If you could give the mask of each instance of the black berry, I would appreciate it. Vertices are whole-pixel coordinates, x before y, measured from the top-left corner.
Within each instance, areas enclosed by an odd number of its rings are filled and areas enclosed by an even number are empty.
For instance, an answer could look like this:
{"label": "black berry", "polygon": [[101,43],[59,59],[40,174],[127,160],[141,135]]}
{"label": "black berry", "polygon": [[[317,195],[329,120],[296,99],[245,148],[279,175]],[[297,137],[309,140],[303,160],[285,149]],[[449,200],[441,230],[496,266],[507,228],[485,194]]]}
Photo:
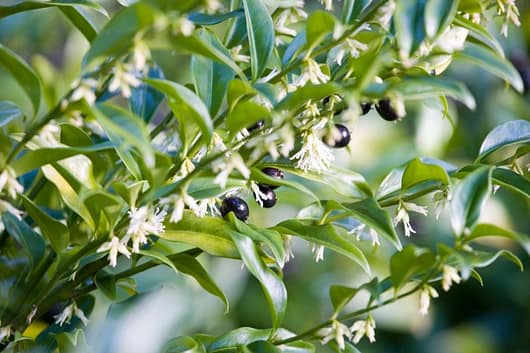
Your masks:
{"label": "black berry", "polygon": [[386,98],[385,99],[379,100],[379,101],[376,106],[376,109],[379,114],[384,120],[391,121],[395,121],[399,119],[399,117],[397,113],[393,107],[392,107],[390,99]]}
{"label": "black berry", "polygon": [[361,108],[362,114],[360,115],[365,115],[370,111],[372,107],[372,103],[368,102],[362,102],[361,104]]}
{"label": "black berry", "polygon": [[349,143],[351,141],[351,137],[350,132],[347,127],[341,124],[335,124],[335,129],[337,130],[337,134],[332,137],[335,139],[324,139],[324,142],[330,146],[330,147],[339,148],[346,147]]}
{"label": "black berry", "polygon": [[[277,197],[275,193],[271,188],[261,185],[259,185],[259,191],[265,195],[265,197],[260,197],[262,203],[262,207],[266,208],[270,208],[274,206],[275,205],[277,201]],[[254,197],[257,198],[255,194],[254,193]]]}
{"label": "black berry", "polygon": [[249,127],[247,127],[247,130],[250,132],[264,128],[265,122],[264,120],[258,120],[256,123]]}
{"label": "black berry", "polygon": [[239,220],[244,221],[248,218],[249,214],[249,209],[247,203],[242,199],[238,197],[228,197],[224,199],[220,209],[221,214],[224,218],[229,212],[233,212],[234,214]]}
{"label": "black berry", "polygon": [[[284,177],[284,172],[281,170],[276,168],[270,167],[266,167],[262,169],[263,173],[273,178],[278,179],[283,179]],[[278,185],[260,184],[258,185],[261,187],[268,188],[272,190],[273,190],[279,187]]]}

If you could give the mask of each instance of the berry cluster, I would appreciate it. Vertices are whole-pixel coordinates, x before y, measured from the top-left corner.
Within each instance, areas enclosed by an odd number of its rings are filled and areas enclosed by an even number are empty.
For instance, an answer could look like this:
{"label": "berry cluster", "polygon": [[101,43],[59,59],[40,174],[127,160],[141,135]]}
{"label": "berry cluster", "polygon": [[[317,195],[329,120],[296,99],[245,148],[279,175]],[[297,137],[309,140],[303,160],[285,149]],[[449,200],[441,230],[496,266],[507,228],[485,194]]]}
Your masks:
{"label": "berry cluster", "polygon": [[[393,106],[389,98],[384,98],[375,103],[375,108],[378,113],[384,120],[389,121],[396,121],[400,119],[400,117]],[[368,102],[362,102],[361,107],[362,115],[366,115],[370,111],[372,107],[372,103]]]}

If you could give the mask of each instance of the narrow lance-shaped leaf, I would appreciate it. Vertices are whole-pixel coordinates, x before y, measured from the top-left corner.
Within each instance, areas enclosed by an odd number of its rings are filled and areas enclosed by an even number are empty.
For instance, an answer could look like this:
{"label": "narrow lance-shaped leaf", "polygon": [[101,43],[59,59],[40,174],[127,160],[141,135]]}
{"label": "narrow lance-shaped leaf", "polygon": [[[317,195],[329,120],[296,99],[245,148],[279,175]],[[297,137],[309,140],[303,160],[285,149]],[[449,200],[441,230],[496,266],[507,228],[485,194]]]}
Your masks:
{"label": "narrow lance-shaped leaf", "polygon": [[401,251],[394,254],[391,259],[390,264],[390,268],[392,283],[397,292],[398,290],[412,278],[416,275],[426,272],[430,270],[435,261],[435,256],[433,252],[428,249],[420,248],[412,244],[407,246]]}
{"label": "narrow lance-shaped leaf", "polygon": [[264,70],[272,52],[274,41],[274,25],[271,17],[264,3],[260,0],[242,0],[245,12],[246,23],[251,57],[251,65],[252,77],[254,81],[260,77]]}
{"label": "narrow lance-shaped leaf", "polygon": [[258,250],[252,239],[237,232],[233,231],[228,231],[239,252],[243,261],[250,272],[254,275],[261,285],[270,307],[272,318],[272,326],[275,331],[279,327],[284,317],[287,303],[287,292],[284,284],[277,274],[267,267],[259,255]]}
{"label": "narrow lance-shaped leaf", "polygon": [[477,160],[478,161],[482,160],[490,154],[503,147],[519,143],[530,143],[530,122],[525,120],[512,120],[504,123],[498,126],[491,131],[482,142]]}
{"label": "narrow lance-shaped leaf", "polygon": [[12,75],[25,92],[31,103],[33,108],[33,114],[37,114],[40,106],[41,96],[41,88],[40,79],[30,66],[20,57],[15,53],[0,43],[0,66]]}
{"label": "narrow lance-shaped leaf", "polygon": [[11,102],[7,101],[0,101],[0,128],[1,128],[7,125],[12,121],[23,117],[23,114],[19,107],[15,104]]}
{"label": "narrow lance-shaped leaf", "polygon": [[28,254],[30,261],[31,268],[34,269],[45,255],[45,243],[41,236],[37,233],[27,224],[22,220],[20,220],[15,216],[8,212],[4,212],[1,216],[1,219],[7,231],[20,245],[23,251]]}
{"label": "narrow lance-shaped leaf", "polygon": [[420,159],[416,158],[409,163],[403,172],[403,176],[401,182],[401,187],[403,191],[409,188],[427,181],[435,180],[445,185],[449,184],[449,178],[447,172],[441,167],[437,165],[423,163]]}
{"label": "narrow lance-shaped leaf", "polygon": [[444,29],[451,23],[456,13],[458,6],[459,1],[435,0],[427,0],[425,7],[425,31],[428,37],[433,38]]}

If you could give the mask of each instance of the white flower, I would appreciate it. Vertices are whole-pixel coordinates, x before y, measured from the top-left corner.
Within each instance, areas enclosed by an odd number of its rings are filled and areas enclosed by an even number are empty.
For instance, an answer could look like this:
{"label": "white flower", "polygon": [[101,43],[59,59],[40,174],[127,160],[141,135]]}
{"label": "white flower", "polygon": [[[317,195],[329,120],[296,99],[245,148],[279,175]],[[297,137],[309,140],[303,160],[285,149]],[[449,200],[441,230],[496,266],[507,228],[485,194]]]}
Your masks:
{"label": "white flower", "polygon": [[326,10],[333,10],[333,0],[320,0],[321,4],[324,5]]}
{"label": "white flower", "polygon": [[26,323],[29,325],[33,321],[34,317],[37,312],[38,307],[35,304],[34,306],[33,304],[32,309],[26,318]]}
{"label": "white flower", "polygon": [[419,292],[419,296],[420,306],[419,311],[421,315],[427,315],[428,313],[429,308],[430,304],[430,298],[438,298],[438,292],[432,287],[428,285],[424,285],[420,291]]}
{"label": "white flower", "polygon": [[126,64],[122,64],[120,65],[116,65],[113,69],[113,76],[109,84],[108,91],[113,92],[120,91],[121,95],[126,98],[130,98],[131,94],[131,87],[136,87],[140,86],[141,82],[132,72],[133,68]]}
{"label": "white flower", "polygon": [[361,52],[368,49],[367,45],[354,39],[350,38],[346,38],[345,40],[339,47],[335,60],[338,65],[341,65],[344,57],[346,53],[349,53],[351,57],[355,58],[359,57]]}
{"label": "white flower", "polygon": [[309,171],[313,171],[320,173],[328,170],[335,158],[331,150],[317,135],[315,129],[311,129],[304,132],[302,136],[304,141],[300,150],[289,159],[294,160],[298,160],[296,167],[306,172]]}
{"label": "white flower", "polygon": [[427,214],[427,207],[419,206],[413,203],[408,202],[400,201],[398,208],[397,214],[393,221],[394,225],[395,226],[401,222],[403,222],[404,230],[406,236],[410,236],[412,233],[417,233],[412,227],[410,223],[410,219],[408,211],[411,211],[423,214],[425,217]]}
{"label": "white flower", "polygon": [[56,147],[60,145],[60,135],[61,131],[60,127],[52,121],[45,125],[39,132],[35,137],[33,141],[42,147]]}
{"label": "white flower", "polygon": [[157,235],[163,232],[165,228],[163,224],[164,219],[167,214],[165,210],[153,209],[147,206],[143,206],[139,208],[132,208],[129,212],[130,223],[125,236],[133,240],[132,253],[139,253],[140,244],[146,244],[148,240],[147,236],[151,234]]}
{"label": "white flower", "polygon": [[382,28],[386,29],[388,30],[392,17],[396,8],[396,5],[395,0],[392,0],[388,1],[378,9],[377,15],[375,17]]}
{"label": "white flower", "polygon": [[263,202],[264,200],[268,200],[270,198],[269,196],[273,197],[273,194],[268,195],[267,193],[262,192],[258,184],[259,183],[253,182],[255,181],[250,181],[250,187],[254,195],[256,202],[261,206],[259,207],[263,207]]}
{"label": "white flower", "polygon": [[443,269],[442,282],[442,288],[447,292],[450,288],[453,282],[458,284],[461,280],[461,278],[458,273],[457,269],[453,267],[448,265],[444,265]]}
{"label": "white flower", "polygon": [[6,166],[4,170],[0,174],[0,192],[5,191],[12,199],[16,199],[17,194],[22,193],[24,190],[23,186],[17,181],[15,172],[10,166]]}
{"label": "white flower", "polygon": [[243,45],[238,45],[230,49],[230,53],[232,57],[235,62],[249,63],[250,61],[250,56],[241,54],[240,53],[243,47],[241,46]]}
{"label": "white flower", "polygon": [[311,250],[314,255],[316,263],[324,259],[324,253],[325,247],[322,245],[312,244],[312,248]]}
{"label": "white flower", "polygon": [[453,53],[455,51],[462,50],[464,46],[469,31],[465,28],[458,26],[452,26],[447,28],[440,36],[436,42],[435,45],[441,49],[445,52],[449,53]]}
{"label": "white flower", "polygon": [[181,34],[185,37],[188,37],[192,35],[194,30],[195,30],[195,26],[193,22],[191,21],[186,17],[179,17],[172,25],[172,33],[175,35]]}
{"label": "white flower", "polygon": [[95,90],[98,85],[97,80],[89,78],[82,80],[74,85],[78,86],[72,91],[72,93],[70,97],[70,101],[73,102],[79,101],[83,99],[90,105],[94,104],[96,100]]}
{"label": "white flower", "polygon": [[221,4],[219,0],[206,0],[208,13],[209,12],[215,12],[221,8]]}
{"label": "white flower", "polygon": [[[366,225],[362,223],[352,229],[347,233],[351,234],[355,234],[357,236],[357,240],[359,241],[361,237],[366,226]],[[377,246],[381,245],[380,242],[377,231],[372,228],[370,228],[368,233],[372,241],[372,246]]]}
{"label": "white flower", "polygon": [[297,33],[295,30],[288,27],[289,25],[297,22],[308,17],[307,13],[303,9],[303,2],[301,2],[301,6],[297,6],[286,8],[282,10],[276,20],[275,25],[275,29],[277,33],[293,37],[297,35]]}
{"label": "white flower", "polygon": [[320,340],[323,345],[327,343],[333,339],[335,340],[340,350],[344,350],[345,344],[344,335],[351,341],[352,334],[347,326],[339,321],[333,320],[331,327],[324,328],[318,333],[322,336],[325,336]]}
{"label": "white flower", "polygon": [[306,58],[303,62],[301,75],[292,83],[293,86],[298,87],[304,86],[308,81],[314,84],[325,83],[329,81],[329,76],[323,73],[319,65],[316,61],[311,58]]}
{"label": "white flower", "polygon": [[61,326],[65,323],[69,324],[71,319],[72,318],[74,314],[80,319],[85,326],[87,326],[88,322],[88,318],[87,318],[82,310],[78,308],[75,302],[73,302],[73,303],[66,307],[62,312],[57,315],[54,316],[55,320],[56,319],[55,323],[59,324]]}
{"label": "white flower", "polygon": [[501,28],[501,34],[507,37],[508,31],[508,25],[510,21],[516,26],[520,26],[519,13],[515,0],[497,0],[497,14],[504,17],[504,21]]}
{"label": "white flower", "polygon": [[446,189],[444,189],[433,194],[433,198],[435,211],[435,216],[436,220],[438,220],[441,213],[445,208],[447,204],[450,199],[449,191]]}
{"label": "white flower", "polygon": [[210,214],[216,214],[217,210],[215,205],[216,199],[214,198],[208,199],[204,199],[199,201],[195,199],[186,193],[184,192],[182,193],[173,195],[161,201],[162,203],[167,204],[172,204],[173,209],[171,213],[169,221],[172,223],[177,223],[182,219],[184,210],[186,206],[198,217],[203,217],[206,213],[210,212]]}
{"label": "white flower", "polygon": [[104,252],[109,251],[108,257],[109,263],[111,267],[115,267],[117,264],[117,257],[119,252],[129,259],[131,254],[127,248],[125,244],[127,242],[121,241],[117,236],[113,236],[110,241],[102,244],[97,250],[97,252]]}
{"label": "white flower", "polygon": [[12,327],[9,325],[1,327],[0,328],[0,343],[9,338],[12,334]]}
{"label": "white flower", "polygon": [[133,58],[132,56],[134,68],[139,71],[141,71],[145,68],[147,60],[151,57],[150,49],[144,41],[140,39],[141,40],[136,40],[135,43],[133,51]]}
{"label": "white flower", "polygon": [[371,343],[375,342],[375,326],[376,328],[375,322],[372,316],[369,314],[366,320],[359,320],[353,323],[354,324],[350,327],[350,331],[355,334],[352,340],[353,343],[356,344],[360,341],[363,336],[367,337]]}
{"label": "white flower", "polygon": [[229,157],[225,157],[223,163],[213,166],[214,172],[218,173],[216,177],[213,182],[223,188],[225,187],[229,176],[231,172],[235,169],[240,172],[244,179],[249,179],[250,175],[250,171],[246,165],[242,157],[237,153],[232,153]]}
{"label": "white flower", "polygon": [[220,215],[220,213],[217,207],[217,198],[213,197],[209,198],[198,200],[196,207],[191,208],[195,215],[202,218],[203,217],[207,214],[212,215]]}
{"label": "white flower", "polygon": [[284,262],[286,262],[290,261],[291,258],[294,258],[294,253],[292,243],[292,237],[289,235],[285,235],[284,238],[284,242],[283,240],[285,251],[285,255]]}

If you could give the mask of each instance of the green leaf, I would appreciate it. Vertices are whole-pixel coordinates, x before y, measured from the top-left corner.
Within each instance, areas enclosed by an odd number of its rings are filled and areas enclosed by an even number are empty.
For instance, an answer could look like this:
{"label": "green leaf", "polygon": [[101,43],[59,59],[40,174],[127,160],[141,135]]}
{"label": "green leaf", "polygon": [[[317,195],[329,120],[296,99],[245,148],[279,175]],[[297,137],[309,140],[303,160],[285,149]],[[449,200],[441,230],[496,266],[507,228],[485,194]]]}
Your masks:
{"label": "green leaf", "polygon": [[484,44],[487,45],[496,52],[499,56],[504,57],[504,52],[501,45],[500,45],[495,37],[489,33],[485,27],[479,24],[477,24],[468,19],[465,18],[461,15],[457,15],[454,20],[454,23],[459,26],[463,27],[469,30],[469,35]]}
{"label": "green leaf", "polygon": [[359,288],[353,288],[345,286],[339,285],[332,285],[330,288],[329,294],[332,304],[334,308],[334,313],[340,312],[345,305],[352,300],[355,296],[362,288],[358,287]]}
{"label": "green leaf", "polygon": [[276,330],[280,325],[284,317],[287,303],[287,292],[283,282],[277,274],[267,267],[260,257],[256,246],[252,239],[235,231],[228,231],[239,252],[242,260],[247,268],[260,283],[270,308],[272,319],[272,324],[273,330]]}
{"label": "green leaf", "polygon": [[494,128],[486,137],[483,141],[476,161],[481,161],[486,157],[496,151],[506,146],[510,146],[519,143],[530,143],[530,122],[525,120],[513,120],[504,123]]}
{"label": "green leaf", "polygon": [[94,283],[99,290],[108,298],[111,300],[116,300],[116,281],[114,275],[104,271],[98,271],[93,278]]}
{"label": "green leaf", "polygon": [[458,252],[463,262],[465,267],[462,271],[463,272],[462,277],[467,278],[467,271],[469,271],[473,268],[481,268],[490,266],[494,262],[501,256],[502,256],[509,260],[519,267],[520,270],[523,271],[524,267],[520,259],[515,255],[511,252],[507,250],[500,250],[494,253],[482,251],[464,252]]}
{"label": "green leaf", "polygon": [[416,158],[410,162],[405,169],[401,181],[401,189],[405,190],[422,183],[428,181],[435,180],[440,182],[444,185],[449,185],[449,178],[447,173],[442,167],[438,166],[439,165],[423,163],[420,159]]}
{"label": "green leaf", "polygon": [[225,122],[227,128],[231,133],[235,133],[239,131],[243,128],[250,127],[259,120],[263,120],[270,117],[270,113],[264,106],[250,100],[240,100],[227,115]]}
{"label": "green leaf", "polygon": [[411,279],[415,276],[426,272],[431,269],[431,268],[435,262],[435,255],[430,249],[416,247],[415,245],[410,244],[392,256],[390,262],[390,276],[396,292]]}
{"label": "green leaf", "polygon": [[20,220],[15,216],[8,212],[2,213],[1,218],[6,230],[16,241],[22,248],[23,251],[28,255],[30,262],[30,267],[33,271],[44,257],[46,244],[40,235],[33,230],[29,225],[22,220]]}
{"label": "green leaf", "polygon": [[17,175],[22,175],[41,166],[77,155],[82,154],[107,150],[115,148],[116,144],[109,142],[104,142],[102,143],[85,147],[59,147],[51,148],[45,147],[33,150],[26,151],[24,155],[12,163],[12,167],[15,171]]}
{"label": "green leaf", "polygon": [[195,246],[215,256],[234,258],[238,258],[238,252],[226,230],[233,229],[230,224],[218,217],[210,217],[206,216],[201,218],[196,216],[190,211],[185,211],[182,220],[177,223],[167,223],[165,232],[158,235],[163,239],[185,243]]}
{"label": "green leaf", "polygon": [[207,346],[207,351],[210,352],[224,351],[230,348],[234,348],[238,346],[250,344],[250,343],[262,340],[266,340],[273,332],[269,329],[256,329],[248,327],[241,327],[227,333],[223,335],[216,339]]}
{"label": "green leaf", "polygon": [[425,31],[428,37],[432,38],[443,31],[453,20],[457,10],[459,1],[435,0],[427,0],[425,7]]}
{"label": "green leaf", "polygon": [[[143,121],[150,122],[164,98],[164,95],[147,84],[143,83],[136,87],[131,87],[131,96],[128,102],[133,113],[143,118]],[[156,65],[148,69],[147,78],[164,79],[164,74],[160,68]]]}
{"label": "green leaf", "polygon": [[244,98],[250,98],[258,94],[258,92],[255,88],[250,85],[248,81],[244,81],[239,79],[235,79],[229,82],[227,93],[227,102],[230,109],[239,101]]}
{"label": "green leaf", "polygon": [[197,341],[193,338],[188,336],[181,336],[171,340],[165,344],[161,352],[166,353],[205,353],[206,351],[204,347],[201,343]]}
{"label": "green leaf", "polygon": [[[148,167],[153,167],[155,163],[154,151],[151,145],[148,129],[142,119],[129,111],[107,103],[104,103],[91,107],[91,112],[102,126],[110,140],[117,145],[116,150],[122,159],[131,148],[136,148],[142,157]],[[124,160],[124,162],[137,178],[139,177],[137,167],[132,166]]]}
{"label": "green leaf", "polygon": [[289,94],[282,100],[278,104],[275,109],[279,111],[284,110],[295,111],[305,105],[308,101],[312,100],[317,101],[325,98],[340,91],[340,87],[335,84],[330,82],[331,83],[319,84],[320,85],[307,84],[304,86],[299,88],[293,92]]}
{"label": "green leaf", "polygon": [[87,0],[56,0],[52,1],[42,0],[36,0],[20,1],[14,0],[16,1],[7,1],[7,4],[0,4],[0,18],[6,17],[17,13],[25,11],[50,7],[68,8],[80,6],[90,8],[99,12],[108,17],[108,15],[104,8],[95,1]]}
{"label": "green leaf", "polygon": [[98,28],[94,21],[84,8],[80,6],[64,6],[60,8],[61,12],[65,15],[70,22],[77,28],[90,43],[95,39],[98,33]]}
{"label": "green leaf", "polygon": [[523,176],[508,169],[502,168],[495,168],[492,175],[493,183],[500,185],[506,188],[514,191],[519,193],[527,198],[530,198],[530,181]]}
{"label": "green leaf", "polygon": [[41,86],[40,79],[30,66],[20,57],[9,49],[1,44],[0,45],[0,66],[12,75],[25,92],[31,103],[33,108],[33,115],[37,114],[39,110],[41,99]]}
{"label": "green leaf", "polygon": [[82,198],[76,192],[68,180],[56,169],[50,165],[44,165],[41,169],[45,177],[55,185],[62,198],[66,205],[80,216],[88,225],[93,230],[95,230],[96,226],[95,222],[90,212],[84,203]]}
{"label": "green leaf", "polygon": [[[213,116],[218,112],[225,97],[229,82],[234,78],[234,71],[227,65],[203,56],[192,56],[191,63],[191,67],[195,89],[198,94],[209,109],[210,114]],[[200,32],[201,38],[229,57],[229,52],[219,41],[215,35],[208,31],[204,30]]]}
{"label": "green leaf", "polygon": [[241,17],[244,15],[244,11],[242,9],[238,9],[233,11],[225,13],[219,14],[192,13],[188,17],[188,19],[195,23],[195,24],[205,26],[218,24],[235,17]]}
{"label": "green leaf", "polygon": [[241,221],[234,216],[233,211],[227,216],[230,221],[240,233],[249,237],[256,242],[262,243],[268,247],[272,253],[276,261],[281,268],[284,264],[285,252],[283,244],[283,240],[280,234],[274,230],[266,229],[261,229],[257,227],[247,224]]}
{"label": "green leaf", "polygon": [[357,20],[362,12],[373,0],[344,0],[344,4],[342,10],[342,17],[341,19],[343,23],[349,25],[353,24],[355,20]]}
{"label": "green leaf", "polygon": [[326,36],[333,32],[335,25],[335,19],[329,12],[318,10],[312,13],[307,20],[306,25],[306,44],[308,48],[313,48],[317,46]]}
{"label": "green leaf", "polygon": [[465,104],[471,110],[475,109],[476,103],[474,98],[465,85],[459,82],[446,79],[442,79],[438,77],[416,77],[414,78],[407,78],[400,80],[397,84],[392,86],[391,89],[400,93],[407,99],[422,99],[446,95],[451,97]]}
{"label": "green leaf", "polygon": [[259,340],[248,344],[249,345],[243,347],[243,352],[248,353],[280,353],[282,352],[278,347],[271,343],[263,340]]}
{"label": "green leaf", "polygon": [[9,101],[0,101],[0,129],[7,125],[12,121],[24,117],[22,112],[17,105]]}
{"label": "green leaf", "polygon": [[468,175],[457,184],[452,193],[451,208],[451,222],[454,232],[458,237],[467,231],[471,232],[478,221],[481,211],[486,201],[491,193],[491,180],[492,168],[486,167],[480,167]]}
{"label": "green leaf", "polygon": [[261,75],[265,69],[270,56],[271,56],[274,43],[274,25],[271,17],[264,3],[260,0],[242,0],[245,13],[247,31],[249,43],[251,62],[251,69],[253,81],[256,81]]}
{"label": "green leaf", "polygon": [[139,2],[129,7],[123,9],[113,16],[93,41],[91,46],[85,56],[84,61],[84,66],[88,67],[97,59],[105,59],[109,57],[115,57],[123,55],[132,47],[135,35],[144,28],[152,25],[155,18],[153,8],[147,5],[143,2]]}
{"label": "green leaf", "polygon": [[315,347],[312,343],[305,341],[299,340],[297,341],[291,342],[284,344],[278,346],[283,353],[315,353]]}
{"label": "green leaf", "polygon": [[454,58],[471,63],[482,68],[491,73],[503,79],[511,84],[513,88],[522,93],[524,88],[522,80],[518,72],[509,61],[496,53],[480,45],[475,44],[468,41],[463,50],[454,53]]}
{"label": "green leaf", "polygon": [[39,227],[43,235],[50,243],[56,253],[60,253],[65,250],[69,243],[69,230],[64,224],[48,215],[43,211],[31,200],[25,196],[21,194],[25,210],[33,220]]}
{"label": "green leaf", "polygon": [[174,264],[168,257],[161,253],[157,251],[153,250],[145,250],[141,249],[138,253],[141,255],[149,257],[153,259],[162,264],[166,265],[170,268],[175,271],[175,273],[179,274],[178,270]]}
{"label": "green leaf", "polygon": [[201,264],[201,263],[192,256],[184,253],[169,256],[170,261],[174,264],[177,269],[183,273],[192,276],[201,286],[204,289],[211,294],[217,297],[225,304],[226,312],[228,312],[229,308],[228,300],[225,294],[218,286]]}
{"label": "green leaf", "polygon": [[355,237],[350,234],[342,228],[329,224],[317,225],[313,220],[286,220],[273,227],[273,229],[283,234],[296,236],[316,244],[322,245],[340,254],[349,258],[360,266],[367,274],[371,273],[369,264],[363,252],[359,249],[355,243]]}
{"label": "green leaf", "polygon": [[425,38],[424,14],[425,14],[425,0],[402,0],[396,3],[396,7],[393,18],[398,45],[400,49],[400,56],[403,58],[409,58],[419,47]]}
{"label": "green leaf", "polygon": [[328,208],[341,210],[345,211],[355,218],[373,229],[378,233],[386,238],[396,249],[400,250],[402,247],[400,240],[396,233],[390,217],[388,213],[380,207],[376,200],[372,198],[367,198],[367,199],[353,203],[345,203],[341,204],[335,201],[328,201],[326,205]]}
{"label": "green leaf", "polygon": [[157,79],[147,79],[146,82],[167,95],[169,105],[175,115],[179,120],[180,124],[184,125],[189,123],[191,119],[201,132],[203,141],[206,142],[210,141],[213,129],[213,124],[210,115],[206,106],[197,95],[187,88],[175,82]]}
{"label": "green leaf", "polygon": [[478,224],[473,230],[470,235],[465,237],[465,241],[471,241],[491,236],[508,238],[517,242],[524,248],[528,255],[530,255],[530,237],[527,235],[522,233],[518,233],[490,224]]}

